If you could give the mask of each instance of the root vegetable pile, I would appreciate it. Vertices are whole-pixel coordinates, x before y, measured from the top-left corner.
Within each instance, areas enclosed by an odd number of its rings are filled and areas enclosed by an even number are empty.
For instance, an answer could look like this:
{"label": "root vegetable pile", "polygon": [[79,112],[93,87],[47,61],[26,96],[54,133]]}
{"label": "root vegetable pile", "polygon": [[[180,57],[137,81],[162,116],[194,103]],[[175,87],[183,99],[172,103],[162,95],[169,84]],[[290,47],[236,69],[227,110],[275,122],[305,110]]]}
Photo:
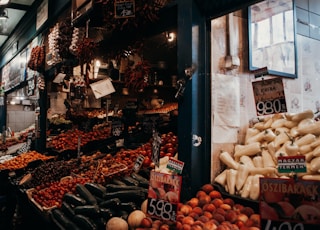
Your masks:
{"label": "root vegetable pile", "polygon": [[[248,128],[245,137],[244,143],[235,145],[234,152],[221,151],[219,156],[221,163],[225,166],[222,172],[215,177],[215,182],[223,186],[228,193],[234,195],[238,195],[244,198],[249,198],[256,201],[259,197],[259,178],[263,177],[286,178],[298,177],[307,180],[320,180],[320,121],[315,121],[313,111],[307,110],[299,113],[293,113],[277,114],[263,118]],[[307,173],[278,173],[278,157],[283,156],[298,156],[300,155],[305,156],[307,169]]]}

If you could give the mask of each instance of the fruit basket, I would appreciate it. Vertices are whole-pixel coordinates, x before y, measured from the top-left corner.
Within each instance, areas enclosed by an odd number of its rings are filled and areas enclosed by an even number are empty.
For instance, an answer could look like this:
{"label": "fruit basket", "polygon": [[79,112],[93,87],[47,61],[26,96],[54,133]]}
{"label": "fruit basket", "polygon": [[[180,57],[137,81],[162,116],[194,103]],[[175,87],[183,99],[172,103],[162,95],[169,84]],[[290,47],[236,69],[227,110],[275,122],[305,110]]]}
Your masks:
{"label": "fruit basket", "polygon": [[39,204],[33,197],[33,195],[36,191],[36,189],[35,188],[31,188],[26,191],[26,196],[27,194],[28,199],[34,207],[35,207],[46,215],[48,215],[48,212],[52,209],[58,206],[55,205],[50,207],[46,207]]}
{"label": "fruit basket", "polygon": [[129,168],[125,165],[120,163],[116,164],[114,164],[110,167],[103,167],[101,170],[102,175],[106,177],[109,177],[119,173],[123,172]]}

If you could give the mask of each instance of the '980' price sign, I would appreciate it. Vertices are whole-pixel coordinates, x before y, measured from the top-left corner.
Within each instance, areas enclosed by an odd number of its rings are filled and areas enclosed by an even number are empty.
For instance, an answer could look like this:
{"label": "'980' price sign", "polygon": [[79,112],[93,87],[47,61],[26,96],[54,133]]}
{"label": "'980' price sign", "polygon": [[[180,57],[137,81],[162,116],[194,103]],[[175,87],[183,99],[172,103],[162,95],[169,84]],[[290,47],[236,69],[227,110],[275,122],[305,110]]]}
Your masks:
{"label": "'980' price sign", "polygon": [[252,83],[253,87],[254,96],[256,105],[256,109],[257,113],[258,116],[269,115],[277,113],[282,113],[287,112],[286,100],[285,97],[283,83],[281,78],[275,78],[273,79],[258,81]]}
{"label": "'980' price sign", "polygon": [[164,200],[160,200],[152,198],[148,198],[148,205],[147,210],[148,214],[152,216],[163,220],[175,222],[176,220],[176,216],[177,204],[174,204]]}
{"label": "'980' price sign", "polygon": [[277,98],[279,99],[260,101],[256,102],[256,107],[257,115],[260,116],[273,114],[278,113],[283,113],[287,111],[286,107],[286,103],[285,98]]}

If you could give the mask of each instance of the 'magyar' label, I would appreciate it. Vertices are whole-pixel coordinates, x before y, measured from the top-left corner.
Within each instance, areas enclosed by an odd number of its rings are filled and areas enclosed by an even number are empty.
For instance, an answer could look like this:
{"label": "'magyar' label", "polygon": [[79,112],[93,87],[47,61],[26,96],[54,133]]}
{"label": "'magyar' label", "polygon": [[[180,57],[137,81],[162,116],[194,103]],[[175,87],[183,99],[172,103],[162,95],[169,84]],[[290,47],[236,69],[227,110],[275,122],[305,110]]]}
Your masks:
{"label": "'magyar' label", "polygon": [[301,155],[303,156],[286,156],[278,157],[278,172],[281,173],[291,173],[291,172],[295,173],[306,172],[307,170],[306,165],[306,161],[305,156]]}

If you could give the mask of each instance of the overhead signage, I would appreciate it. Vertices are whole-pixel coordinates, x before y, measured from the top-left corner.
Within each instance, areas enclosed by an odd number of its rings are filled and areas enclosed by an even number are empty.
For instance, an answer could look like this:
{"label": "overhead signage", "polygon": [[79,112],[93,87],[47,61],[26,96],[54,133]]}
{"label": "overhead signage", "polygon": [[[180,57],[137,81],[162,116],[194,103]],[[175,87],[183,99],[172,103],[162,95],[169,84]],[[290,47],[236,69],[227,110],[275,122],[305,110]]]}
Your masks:
{"label": "overhead signage", "polygon": [[115,18],[122,18],[135,17],[135,1],[133,0],[117,0],[114,2],[115,10]]}
{"label": "overhead signage", "polygon": [[286,100],[284,90],[283,83],[281,78],[275,78],[266,80],[262,79],[261,81],[256,81],[252,83],[254,96],[256,107],[256,112],[258,116],[261,116],[287,112]]}

